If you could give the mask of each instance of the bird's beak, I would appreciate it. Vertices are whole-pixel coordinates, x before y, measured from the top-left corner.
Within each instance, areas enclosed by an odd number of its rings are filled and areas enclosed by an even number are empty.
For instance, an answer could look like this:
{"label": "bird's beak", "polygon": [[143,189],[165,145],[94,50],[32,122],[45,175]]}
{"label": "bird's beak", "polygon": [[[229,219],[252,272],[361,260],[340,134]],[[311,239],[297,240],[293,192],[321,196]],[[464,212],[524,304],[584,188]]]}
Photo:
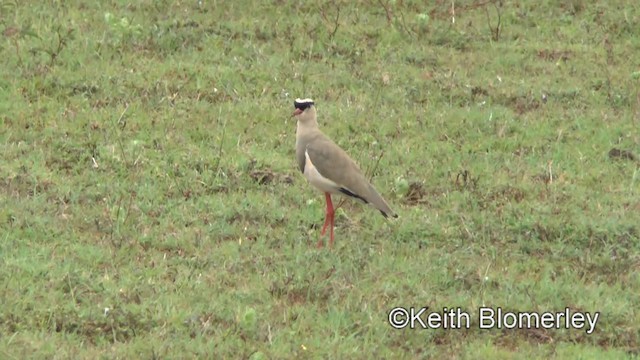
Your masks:
{"label": "bird's beak", "polygon": [[292,113],[292,117],[295,116],[296,116],[302,113],[304,111],[300,109],[298,109],[296,108],[294,112]]}

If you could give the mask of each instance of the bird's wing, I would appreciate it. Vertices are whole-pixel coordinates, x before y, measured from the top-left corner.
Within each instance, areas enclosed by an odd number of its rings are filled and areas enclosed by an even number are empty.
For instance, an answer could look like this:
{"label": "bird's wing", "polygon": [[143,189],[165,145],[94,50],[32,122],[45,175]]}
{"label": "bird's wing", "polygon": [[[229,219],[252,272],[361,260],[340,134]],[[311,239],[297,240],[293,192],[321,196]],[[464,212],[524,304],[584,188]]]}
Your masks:
{"label": "bird's wing", "polygon": [[336,184],[337,190],[345,195],[356,198],[377,208],[385,216],[396,216],[388,205],[364,176],[359,168],[346,152],[323,134],[319,132],[310,141],[306,142],[305,151],[305,155],[316,169],[320,175]]}

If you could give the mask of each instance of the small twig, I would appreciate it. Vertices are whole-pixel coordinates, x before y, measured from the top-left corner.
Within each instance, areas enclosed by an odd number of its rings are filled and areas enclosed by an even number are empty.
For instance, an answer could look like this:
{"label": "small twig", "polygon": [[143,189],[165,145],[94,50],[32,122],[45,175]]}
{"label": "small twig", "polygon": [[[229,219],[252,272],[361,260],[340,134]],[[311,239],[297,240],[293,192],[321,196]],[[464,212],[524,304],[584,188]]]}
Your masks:
{"label": "small twig", "polygon": [[455,0],[452,0],[451,3],[451,16],[452,24],[455,24]]}
{"label": "small twig", "polygon": [[401,22],[402,27],[409,36],[413,38],[414,36],[414,35],[411,30],[407,27],[404,16],[404,14],[401,10],[400,12],[400,16]]}
{"label": "small twig", "polygon": [[498,20],[496,26],[496,36],[495,41],[498,41],[500,36],[501,26],[501,6],[502,6],[501,2],[499,2],[497,3],[501,5],[499,6],[498,6],[495,1],[493,4],[496,9],[498,17]]}
{"label": "small twig", "polygon": [[501,13],[500,8],[496,3],[495,1],[490,1],[490,3],[492,3],[496,9],[498,18],[497,23],[495,29],[492,27],[488,8],[486,7],[485,6],[485,11],[487,19],[487,24],[492,35],[492,39],[495,41],[498,41],[500,36],[501,22]]}
{"label": "small twig", "polygon": [[120,123],[124,116],[124,115],[128,109],[129,105],[127,102],[125,105],[125,108],[122,112],[117,122],[118,123]]}
{"label": "small twig", "polygon": [[50,57],[49,68],[53,67],[58,57],[67,45],[68,40],[71,38],[71,34],[73,33],[73,29],[67,29],[65,34],[62,30],[62,26],[58,26],[55,31],[57,36],[57,44],[54,49],[49,50],[47,49],[42,50],[47,53]]}
{"label": "small twig", "polygon": [[389,7],[388,4],[389,6],[388,2],[386,5],[383,1],[384,0],[378,0],[378,3],[382,6],[385,11],[388,24],[389,25],[393,24],[392,23],[392,19],[393,17],[392,12]]}
{"label": "small twig", "polygon": [[111,328],[113,339],[113,343],[116,344],[117,342],[117,336],[115,326],[115,322],[112,316],[111,319]]}
{"label": "small twig", "polygon": [[487,265],[487,266],[484,273],[484,278],[487,278],[489,270],[491,266],[491,262],[490,261]]}
{"label": "small twig", "polygon": [[334,1],[333,3],[336,8],[336,16],[334,20],[332,21],[329,19],[323,7],[320,9],[320,13],[325,22],[329,23],[333,23],[333,29],[329,34],[329,38],[331,41],[337,32],[340,25],[339,21],[340,17],[341,7]]}
{"label": "small twig", "polygon": [[[390,6],[388,2],[386,3],[382,0],[378,0],[378,4],[385,10],[386,17],[388,25],[393,25],[393,13]],[[403,12],[399,9],[400,15],[400,23],[398,27],[405,31],[409,36],[414,37],[414,35],[411,30],[407,27]]]}
{"label": "small twig", "polygon": [[72,285],[70,277],[71,277],[70,273],[67,273],[67,283],[69,287],[69,291],[72,299],[74,303],[76,302],[76,298],[74,286]]}
{"label": "small twig", "polygon": [[462,215],[459,215],[460,221],[462,225],[462,226],[467,234],[467,236],[471,239],[475,239],[475,236],[471,233],[466,224]]}
{"label": "small twig", "polygon": [[[224,142],[226,134],[226,125],[227,123],[226,118],[223,123],[222,132],[220,142],[218,148],[218,152],[216,162],[214,167],[213,168],[213,173],[217,176],[218,171],[220,167],[221,161]],[[218,118],[220,118],[222,110],[220,108]]]}
{"label": "small twig", "polygon": [[370,182],[372,178],[375,173],[376,172],[381,160],[384,155],[384,149],[382,149],[380,154],[377,159],[376,162],[373,167],[369,170],[365,172],[365,177],[367,177]]}
{"label": "small twig", "polygon": [[334,28],[332,32],[330,34],[330,39],[332,39],[336,33],[339,27],[340,23],[339,24],[340,13],[341,9],[339,5],[338,7],[337,5],[336,16],[334,23]]}

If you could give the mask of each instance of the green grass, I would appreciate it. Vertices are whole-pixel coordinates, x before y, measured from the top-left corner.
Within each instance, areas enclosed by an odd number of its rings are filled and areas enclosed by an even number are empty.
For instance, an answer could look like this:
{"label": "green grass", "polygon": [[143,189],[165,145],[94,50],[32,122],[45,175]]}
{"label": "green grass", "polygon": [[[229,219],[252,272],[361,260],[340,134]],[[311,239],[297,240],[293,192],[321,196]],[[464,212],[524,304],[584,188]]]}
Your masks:
{"label": "green grass", "polygon": [[[640,172],[637,157],[640,153],[640,5],[627,1],[571,1],[562,6],[553,1],[455,2],[455,23],[448,2],[398,1],[273,2],[230,1],[46,2],[37,4],[1,3],[0,132],[3,160],[0,164],[0,352],[2,358],[305,358],[616,359],[640,354]],[[375,176],[371,179],[401,217],[387,222],[374,210],[348,201],[338,210],[335,249],[314,248],[323,220],[324,198],[298,173],[294,157],[295,123],[290,117],[296,96],[316,99],[321,128]],[[479,330],[476,315],[482,305],[517,311],[601,311],[595,333],[575,329]],[[394,330],[387,322],[388,310],[398,306],[460,307],[473,315],[468,330]]]}

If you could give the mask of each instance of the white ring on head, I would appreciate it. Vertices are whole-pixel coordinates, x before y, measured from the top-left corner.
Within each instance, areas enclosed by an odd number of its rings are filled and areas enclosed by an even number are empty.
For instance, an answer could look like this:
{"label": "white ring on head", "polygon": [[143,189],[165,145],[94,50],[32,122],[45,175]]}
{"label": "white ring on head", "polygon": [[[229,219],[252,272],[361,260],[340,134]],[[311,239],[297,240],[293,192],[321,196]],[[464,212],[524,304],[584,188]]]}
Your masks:
{"label": "white ring on head", "polygon": [[301,104],[307,103],[311,103],[315,102],[313,100],[309,98],[303,99],[297,98],[295,101],[296,103]]}

